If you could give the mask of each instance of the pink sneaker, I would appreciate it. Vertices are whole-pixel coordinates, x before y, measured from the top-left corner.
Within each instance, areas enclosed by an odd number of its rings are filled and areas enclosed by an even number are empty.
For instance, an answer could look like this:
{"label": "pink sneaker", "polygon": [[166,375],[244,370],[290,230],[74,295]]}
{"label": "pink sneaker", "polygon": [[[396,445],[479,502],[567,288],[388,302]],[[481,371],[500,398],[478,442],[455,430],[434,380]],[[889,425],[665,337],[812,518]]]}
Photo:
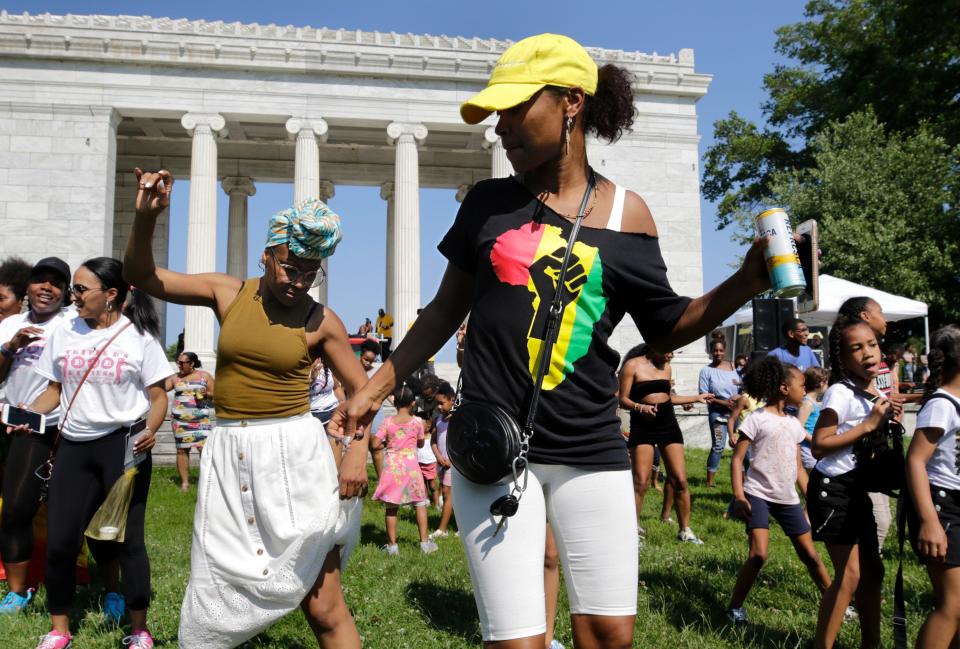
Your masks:
{"label": "pink sneaker", "polygon": [[123,646],[133,649],[153,649],[154,645],[153,639],[150,633],[145,630],[141,630],[123,638],[122,642]]}
{"label": "pink sneaker", "polygon": [[41,637],[40,642],[35,649],[69,649],[72,644],[72,637],[68,634],[62,634],[56,631],[52,630],[49,633]]}

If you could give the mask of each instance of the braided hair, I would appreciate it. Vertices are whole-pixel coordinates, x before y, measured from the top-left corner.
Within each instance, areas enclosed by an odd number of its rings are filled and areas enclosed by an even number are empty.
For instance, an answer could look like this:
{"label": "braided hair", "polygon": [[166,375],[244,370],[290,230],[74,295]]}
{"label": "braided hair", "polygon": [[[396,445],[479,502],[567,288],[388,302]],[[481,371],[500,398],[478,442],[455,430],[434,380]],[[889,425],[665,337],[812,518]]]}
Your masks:
{"label": "braided hair", "polygon": [[925,384],[924,397],[924,403],[945,383],[950,381],[960,370],[960,328],[956,325],[946,325],[935,332],[932,338],[930,351],[928,355],[929,375]]}
{"label": "braided hair", "polygon": [[860,318],[860,314],[868,310],[870,304],[876,302],[872,298],[863,296],[849,298],[844,301],[838,310],[838,317],[851,318]]}
{"label": "braided hair", "polygon": [[852,317],[840,314],[831,329],[828,338],[828,352],[830,364],[830,373],[829,382],[832,386],[848,377],[842,361],[842,349],[843,335],[849,330],[858,326],[865,326],[869,328],[869,324],[857,316]]}

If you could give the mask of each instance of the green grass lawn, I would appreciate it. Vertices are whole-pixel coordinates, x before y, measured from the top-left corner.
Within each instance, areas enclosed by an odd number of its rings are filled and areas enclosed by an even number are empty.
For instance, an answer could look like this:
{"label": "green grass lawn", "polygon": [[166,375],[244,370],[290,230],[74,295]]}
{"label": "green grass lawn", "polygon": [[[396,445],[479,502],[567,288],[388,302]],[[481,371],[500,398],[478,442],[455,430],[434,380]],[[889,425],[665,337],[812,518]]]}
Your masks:
{"label": "green grass lawn", "polygon": [[[743,524],[722,519],[730,493],[728,459],[721,470],[718,489],[706,489],[703,479],[706,452],[691,450],[687,455],[692,474],[693,528],[707,544],[698,548],[675,541],[676,527],[658,522],[660,495],[652,491],[646,502],[643,523],[647,531],[647,543],[640,556],[640,592],[634,647],[705,648],[724,647],[791,648],[811,645],[819,596],[787,540],[775,525],[771,535],[770,558],[746,604],[752,622],[745,630],[726,627],[723,612],[738,568],[747,552]],[[427,556],[420,554],[412,511],[401,511],[399,557],[387,557],[377,548],[385,542],[383,506],[368,500],[364,513],[362,542],[351,559],[344,581],[347,601],[355,617],[366,648],[479,647],[480,637],[469,576],[458,539],[440,539],[440,552]],[[176,646],[179,609],[188,574],[191,521],[196,494],[180,494],[173,469],[155,469],[147,522],[148,545],[152,566],[154,599],[150,612],[150,627],[159,645]],[[73,619],[74,649],[120,647],[124,631],[107,625],[99,608],[99,588],[96,584],[79,590]],[[0,646],[4,649],[32,649],[49,627],[42,588],[28,613],[0,618]],[[294,612],[244,646],[283,649],[314,647],[315,643],[300,612]],[[933,601],[925,572],[908,551],[906,586],[910,636],[914,637]],[[895,531],[886,543],[887,576],[884,588],[884,646],[891,646],[892,585],[896,569]],[[562,593],[556,635],[568,648],[572,646],[566,599]],[[846,623],[838,647],[859,647],[859,627]],[[439,517],[431,512],[431,528]]]}

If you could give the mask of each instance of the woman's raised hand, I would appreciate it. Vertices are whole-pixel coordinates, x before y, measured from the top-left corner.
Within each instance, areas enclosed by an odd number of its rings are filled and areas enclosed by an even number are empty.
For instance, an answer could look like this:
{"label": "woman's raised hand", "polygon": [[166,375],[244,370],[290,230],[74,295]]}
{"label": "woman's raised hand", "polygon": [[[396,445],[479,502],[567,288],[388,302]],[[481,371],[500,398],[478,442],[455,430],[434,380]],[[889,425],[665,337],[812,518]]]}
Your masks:
{"label": "woman's raised hand", "polygon": [[138,188],[135,205],[136,214],[155,217],[170,205],[170,197],[172,192],[174,180],[169,171],[162,169],[156,172],[145,172],[139,168],[134,168],[138,183]]}

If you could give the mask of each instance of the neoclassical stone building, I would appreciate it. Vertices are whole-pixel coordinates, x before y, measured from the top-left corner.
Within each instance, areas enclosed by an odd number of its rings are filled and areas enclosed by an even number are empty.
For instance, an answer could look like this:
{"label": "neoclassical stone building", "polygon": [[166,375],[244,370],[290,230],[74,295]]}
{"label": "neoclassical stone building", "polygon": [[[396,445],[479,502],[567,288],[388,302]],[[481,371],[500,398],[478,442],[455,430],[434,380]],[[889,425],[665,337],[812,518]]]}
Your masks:
{"label": "neoclassical stone building", "polygon": [[[387,215],[386,302],[401,334],[426,296],[419,295],[419,187],[447,187],[465,192],[475,181],[512,173],[491,123],[468,127],[459,118],[458,105],[484,85],[497,57],[511,43],[487,39],[143,17],[9,14],[3,10],[0,23],[0,252],[34,258],[55,253],[74,266],[92,255],[121,255],[132,220],[135,189],[130,171],[134,166],[170,169],[177,178],[190,179],[189,206],[187,272],[215,270],[217,201],[229,201],[228,273],[247,276],[246,202],[259,182],[293,182],[293,198],[316,196],[328,200],[341,184],[379,186]],[[598,171],[645,196],[657,220],[672,284],[678,292],[697,296],[702,290],[696,101],[706,93],[711,76],[695,72],[693,49],[667,55],[589,48],[596,62],[621,64],[636,76],[636,128],[615,145],[590,144],[589,156]],[[214,321],[208,309],[186,309],[186,344],[208,362],[213,360]],[[702,345],[694,344],[675,363],[679,380],[689,386],[703,358]],[[623,323],[612,341],[621,351],[640,340],[633,323]],[[168,259],[169,225],[164,214],[155,242],[158,264]]]}

